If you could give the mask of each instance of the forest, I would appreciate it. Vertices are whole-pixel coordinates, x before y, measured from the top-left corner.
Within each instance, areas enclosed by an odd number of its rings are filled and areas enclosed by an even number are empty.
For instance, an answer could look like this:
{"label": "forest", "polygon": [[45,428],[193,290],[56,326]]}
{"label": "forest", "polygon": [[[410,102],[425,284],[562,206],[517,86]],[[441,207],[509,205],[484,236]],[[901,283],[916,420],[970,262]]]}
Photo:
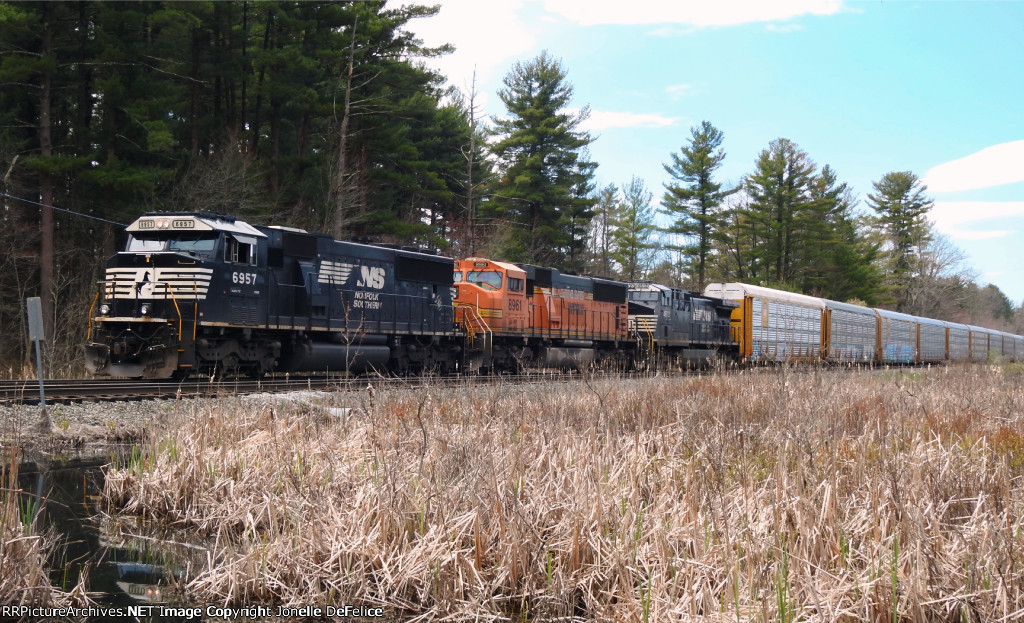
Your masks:
{"label": "forest", "polygon": [[[599,187],[588,147],[596,138],[586,131],[587,103],[575,102],[568,68],[548,52],[513,64],[497,94],[507,113],[494,119],[483,116],[475,87],[456,89],[423,61],[450,52],[452,46],[426,47],[409,31],[412,20],[431,19],[438,7],[366,1],[231,1],[221,2],[0,2],[0,368],[6,376],[19,376],[29,362],[24,300],[41,296],[49,339],[45,356],[50,376],[80,375],[87,314],[107,259],[122,242],[121,226],[148,210],[205,211],[233,215],[254,223],[283,225],[330,233],[338,239],[423,246],[454,257],[479,255],[634,281],[651,280],[698,290],[710,281],[737,280],[1024,334],[1024,314],[994,285],[981,286],[959,249],[929,226],[927,189],[913,171],[884,172],[861,200],[828,164],[819,165],[792,140],[780,137],[765,147],[739,185],[729,188],[715,178],[726,155],[724,133],[706,120],[679,137],[680,151],[664,155],[671,181],[657,194],[639,177]],[[449,76],[451,83],[476,85],[472,76]]]}

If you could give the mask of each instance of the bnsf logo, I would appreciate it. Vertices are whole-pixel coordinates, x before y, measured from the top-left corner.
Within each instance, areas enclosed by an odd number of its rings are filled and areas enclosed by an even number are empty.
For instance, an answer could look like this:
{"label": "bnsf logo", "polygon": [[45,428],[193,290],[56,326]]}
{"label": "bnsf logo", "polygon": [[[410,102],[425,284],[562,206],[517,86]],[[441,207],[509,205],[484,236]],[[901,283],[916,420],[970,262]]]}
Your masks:
{"label": "bnsf logo", "polygon": [[376,289],[383,289],[385,280],[385,269],[380,267],[374,267],[360,266],[361,277],[357,282],[357,287],[366,287]]}

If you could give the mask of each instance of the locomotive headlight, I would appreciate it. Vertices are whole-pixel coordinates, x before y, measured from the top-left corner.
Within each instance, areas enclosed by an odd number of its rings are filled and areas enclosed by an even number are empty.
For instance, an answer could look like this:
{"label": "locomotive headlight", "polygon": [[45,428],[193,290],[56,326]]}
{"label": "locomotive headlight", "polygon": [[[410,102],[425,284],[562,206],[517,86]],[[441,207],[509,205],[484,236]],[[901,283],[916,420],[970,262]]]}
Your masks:
{"label": "locomotive headlight", "polygon": [[142,316],[148,316],[150,311],[150,305],[148,304],[143,304],[140,308],[140,312]]}
{"label": "locomotive headlight", "polygon": [[100,313],[104,316],[109,315],[110,311],[110,306],[106,304],[102,304],[99,309]]}

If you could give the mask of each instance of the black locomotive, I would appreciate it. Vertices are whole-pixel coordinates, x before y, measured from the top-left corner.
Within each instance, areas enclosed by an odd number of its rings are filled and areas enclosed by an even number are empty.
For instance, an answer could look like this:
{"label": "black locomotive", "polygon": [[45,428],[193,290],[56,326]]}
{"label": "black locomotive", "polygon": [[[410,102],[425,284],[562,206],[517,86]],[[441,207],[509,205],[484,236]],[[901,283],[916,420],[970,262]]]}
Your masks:
{"label": "black locomotive", "polygon": [[129,226],[127,248],[111,259],[91,314],[85,366],[96,375],[159,378],[195,373],[244,372],[257,377],[272,371],[378,369],[404,374],[433,369],[443,373],[454,368],[461,355],[462,340],[454,325],[452,293],[453,260],[413,250],[339,242],[330,237],[289,228],[252,226],[228,216],[204,213],[156,213],[144,215]]}
{"label": "black locomotive", "polygon": [[637,361],[647,366],[660,369],[702,367],[722,357],[735,358],[735,342],[731,332],[731,317],[734,310],[739,307],[739,302],[703,296],[688,291],[651,283],[632,283],[629,287],[629,330],[637,341],[638,351]]}

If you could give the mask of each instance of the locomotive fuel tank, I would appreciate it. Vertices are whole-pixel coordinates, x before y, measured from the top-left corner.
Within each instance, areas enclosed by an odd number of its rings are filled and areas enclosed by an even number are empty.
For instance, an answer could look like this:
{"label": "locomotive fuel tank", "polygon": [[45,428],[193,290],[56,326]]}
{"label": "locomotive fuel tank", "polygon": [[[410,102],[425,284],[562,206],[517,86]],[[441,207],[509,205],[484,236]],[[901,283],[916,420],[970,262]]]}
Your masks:
{"label": "locomotive fuel tank", "polygon": [[278,370],[284,372],[291,372],[315,370],[320,371],[339,371],[362,372],[370,370],[384,370],[391,356],[391,350],[388,346],[367,344],[339,344],[328,342],[309,342],[297,345],[283,360]]}

